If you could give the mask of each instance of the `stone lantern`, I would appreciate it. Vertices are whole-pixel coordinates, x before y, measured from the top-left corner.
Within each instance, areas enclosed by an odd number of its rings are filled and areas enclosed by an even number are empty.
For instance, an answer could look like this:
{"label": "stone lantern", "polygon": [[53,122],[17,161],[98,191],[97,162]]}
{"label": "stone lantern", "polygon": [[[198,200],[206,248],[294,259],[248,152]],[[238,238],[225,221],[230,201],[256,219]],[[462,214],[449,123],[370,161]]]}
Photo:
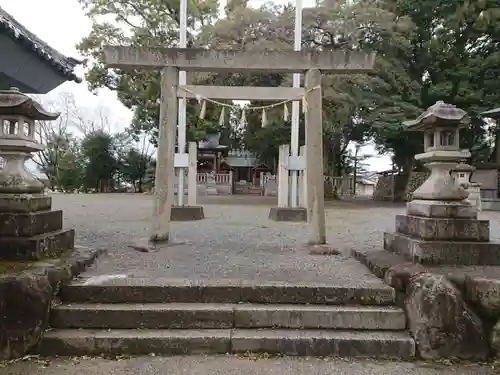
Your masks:
{"label": "stone lantern", "polygon": [[12,88],[8,91],[0,91],[0,155],[4,160],[5,164],[0,174],[0,194],[5,194],[42,193],[44,189],[44,185],[25,168],[25,162],[32,157],[31,153],[43,150],[44,146],[36,141],[35,136],[35,121],[42,120],[56,120],[60,115],[56,113],[50,113],[44,110],[41,105],[26,95],[22,93],[16,88]]}
{"label": "stone lantern", "polygon": [[462,201],[468,197],[468,192],[457,183],[451,173],[459,161],[471,157],[469,150],[461,150],[459,146],[459,130],[467,125],[469,121],[466,112],[452,105],[439,101],[428,109],[415,120],[404,123],[410,131],[419,131],[424,132],[424,153],[415,156],[416,160],[422,161],[431,172],[429,177],[413,194],[413,199],[449,201]]}
{"label": "stone lantern", "polygon": [[464,162],[460,162],[452,171],[451,173],[457,183],[465,189],[469,186],[471,177],[475,169],[474,167]]}
{"label": "stone lantern", "polygon": [[[413,200],[407,203],[406,215],[396,215],[396,231],[392,233],[384,233],[384,249],[402,255],[412,261],[421,264],[476,265],[500,265],[500,244],[490,242],[489,221],[477,219],[478,206],[473,204],[467,199],[471,185],[469,181],[473,168],[462,162],[470,157],[470,152],[459,148],[459,129],[468,123],[468,117],[465,111],[443,102],[437,102],[416,119],[404,123],[410,131],[423,131],[425,139],[425,148],[424,153],[416,155],[416,159],[422,161],[432,171],[429,177],[412,195]],[[464,184],[454,177],[457,171]]]}
{"label": "stone lantern", "polygon": [[59,114],[47,112],[40,104],[15,88],[0,91],[0,156],[4,161],[4,165],[0,172],[0,259],[9,260],[34,260],[56,255],[65,250],[74,249],[74,229],[63,230],[63,214],[61,210],[51,211],[51,197],[44,194],[44,185],[26,169],[25,162],[30,158],[32,153],[43,150],[44,146],[35,139],[35,131],[36,121],[42,120],[47,121],[58,119]]}
{"label": "stone lantern", "polygon": [[458,184],[462,187],[469,193],[468,200],[476,207],[478,211],[482,211],[482,205],[480,191],[480,183],[470,181],[473,173],[476,168],[464,162],[460,162],[452,171],[451,173],[454,178]]}

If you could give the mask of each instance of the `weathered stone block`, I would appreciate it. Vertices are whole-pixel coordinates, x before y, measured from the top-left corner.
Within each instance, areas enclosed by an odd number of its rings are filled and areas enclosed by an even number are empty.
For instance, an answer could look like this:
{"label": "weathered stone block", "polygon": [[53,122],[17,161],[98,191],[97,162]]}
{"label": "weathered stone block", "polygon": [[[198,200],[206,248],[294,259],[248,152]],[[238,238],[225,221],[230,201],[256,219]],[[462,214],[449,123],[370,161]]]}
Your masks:
{"label": "weathered stone block", "polygon": [[494,326],[491,331],[490,336],[490,346],[494,356],[498,358],[500,355],[500,321],[498,321]]}
{"label": "weathered stone block", "polygon": [[394,289],[386,285],[362,286],[355,287],[299,284],[292,284],[280,282],[260,282],[229,280],[194,280],[150,279],[130,278],[109,280],[105,283],[93,284],[91,277],[85,283],[73,283],[61,289],[61,298],[68,303],[163,303],[167,302],[190,303],[233,303],[284,304],[318,304],[339,305],[346,304],[387,306],[393,304],[395,299]]}
{"label": "weathered stone block", "polygon": [[425,240],[456,241],[480,241],[484,242],[489,241],[489,220],[464,219],[434,218],[405,215],[396,215],[396,232]]}
{"label": "weathered stone block", "polygon": [[104,304],[60,305],[51,310],[50,323],[52,328],[105,329],[219,329],[224,328],[229,329],[233,327],[234,316],[233,305],[225,304],[198,304],[194,303],[184,304],[168,303],[164,304],[143,304],[139,305],[131,304]]}
{"label": "weathered stone block", "polygon": [[422,273],[427,272],[423,265],[410,263],[406,262],[408,263],[403,263],[393,266],[387,270],[384,276],[384,282],[394,288],[396,291],[404,293],[406,292],[409,282],[413,276]]}
{"label": "weathered stone block", "polygon": [[307,221],[307,210],[304,208],[298,208],[276,207],[271,207],[269,214],[269,219],[276,221],[304,222]]}
{"label": "weathered stone block", "polygon": [[52,297],[52,289],[49,283],[47,276],[41,275],[27,275],[4,276],[0,277],[0,352],[0,359],[8,359],[22,356],[30,349],[38,343],[42,336],[47,324],[49,316],[49,310]]}
{"label": "weathered stone block", "polygon": [[363,330],[394,331],[406,329],[406,322],[404,312],[401,308],[370,306],[333,306],[311,305],[280,305],[258,304],[239,304],[234,306],[234,327],[246,329],[252,328],[257,329],[267,328],[278,329],[311,329],[330,330],[334,329],[343,330]]}
{"label": "weathered stone block", "polygon": [[441,201],[416,200],[407,203],[407,214],[409,215],[439,218],[466,218],[473,219],[477,218],[477,208],[469,203],[452,201],[453,202]]}
{"label": "weathered stone block", "polygon": [[78,330],[57,330],[46,332],[38,349],[38,353],[45,356],[52,356],[56,355],[65,356],[101,356],[105,354],[124,354],[147,355],[152,353],[168,355],[206,354],[225,354],[231,352],[231,330],[227,329],[193,330],[139,330],[135,329],[125,330]]}
{"label": "weathered stone block", "polygon": [[233,329],[231,337],[231,348],[233,353],[243,353],[247,352],[256,353],[276,353],[291,356],[320,356],[329,357],[333,356],[346,357],[365,357],[411,359],[415,356],[415,342],[404,332],[383,332],[339,331],[295,330],[291,331],[275,329],[249,330]]}
{"label": "weathered stone block", "polygon": [[364,265],[376,276],[380,278],[384,278],[385,272],[391,267],[396,264],[400,263],[399,257],[395,254],[388,252],[384,250],[370,251],[366,251],[351,249],[351,255],[360,262]]}
{"label": "weathered stone block", "polygon": [[489,355],[488,340],[483,328],[481,321],[465,303],[460,292],[445,276],[425,273],[412,277],[409,283],[407,298],[405,302],[409,327],[417,344],[417,352],[424,359],[457,358],[467,360],[485,360]]}
{"label": "weathered stone block", "polygon": [[57,211],[47,211],[23,213],[0,213],[0,236],[9,237],[29,237],[39,235],[45,233],[61,230],[63,226],[63,212],[59,210]]}
{"label": "weathered stone block", "polygon": [[84,271],[86,267],[90,266],[103,251],[89,248],[78,247],[73,251],[66,252],[61,258],[47,259],[43,261],[29,263],[30,267],[23,272],[0,276],[0,360],[21,357],[34,348],[39,342],[48,323],[49,310],[53,296],[57,295],[61,285],[68,282],[75,276]]}
{"label": "weathered stone block", "polygon": [[392,305],[395,300],[395,293],[393,289],[385,285],[362,287],[326,286],[287,284],[269,282],[256,284],[252,282],[243,281],[241,285],[240,302],[269,304],[273,303],[294,304],[327,304],[338,305],[347,304],[370,305]]}
{"label": "weathered stone block", "polygon": [[50,196],[42,195],[23,194],[19,195],[9,194],[0,194],[0,212],[8,213],[11,212],[16,212],[23,213],[40,211],[47,210],[51,210],[52,199]]}
{"label": "weathered stone block", "polygon": [[74,248],[74,239],[75,233],[73,229],[62,230],[39,235],[31,237],[0,237],[0,259],[7,260],[35,260],[56,255],[65,250],[72,249]]}
{"label": "weathered stone block", "polygon": [[465,278],[465,292],[468,300],[478,307],[479,312],[491,318],[495,318],[500,316],[500,280],[484,277],[471,277],[469,276]]}
{"label": "weathered stone block", "polygon": [[182,280],[169,279],[165,280],[132,278],[111,280],[104,285],[94,285],[92,278],[86,280],[87,284],[73,283],[61,289],[61,299],[67,302],[80,303],[159,303],[168,302],[191,303],[197,302],[202,303],[236,303],[240,301],[240,281],[225,280],[221,281],[215,280]]}
{"label": "weathered stone block", "polygon": [[414,262],[430,265],[436,264],[463,265],[500,265],[500,243],[484,242],[448,241],[429,241],[412,238],[406,235],[398,233],[384,233],[384,249],[402,255],[406,258]]}
{"label": "weathered stone block", "polygon": [[200,220],[204,219],[204,211],[202,206],[171,206],[171,221],[191,221]]}
{"label": "weathered stone block", "polygon": [[351,254],[379,278],[383,279],[386,284],[394,288],[397,292],[401,292],[405,293],[410,278],[416,274],[426,272],[425,267],[419,264],[415,264],[407,261],[404,257],[384,250],[374,251],[366,251],[352,250]]}

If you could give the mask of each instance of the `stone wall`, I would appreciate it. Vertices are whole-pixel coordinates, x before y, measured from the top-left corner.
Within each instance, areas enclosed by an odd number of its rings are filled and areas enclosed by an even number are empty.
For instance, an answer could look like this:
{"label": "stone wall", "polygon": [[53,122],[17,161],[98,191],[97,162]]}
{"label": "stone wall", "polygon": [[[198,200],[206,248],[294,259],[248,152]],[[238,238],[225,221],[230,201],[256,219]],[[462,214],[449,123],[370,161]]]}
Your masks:
{"label": "stone wall", "polygon": [[[373,195],[373,200],[380,201],[401,201],[405,198],[407,176],[404,174],[397,175],[380,175],[377,181]],[[394,196],[393,193],[393,183],[394,185]]]}
{"label": "stone wall", "polygon": [[473,173],[471,177],[471,182],[476,182],[480,184],[481,190],[481,194],[483,198],[494,199],[498,198],[498,186],[499,174],[496,168],[489,168],[484,165],[478,165],[477,169]]}
{"label": "stone wall", "polygon": [[38,344],[48,326],[49,314],[51,306],[59,292],[61,285],[70,282],[76,276],[85,270],[104,251],[75,246],[75,249],[57,259],[48,259],[28,264],[24,263],[25,268],[21,270],[16,269],[16,264],[23,267],[23,263],[9,262],[9,266],[4,268],[0,277],[0,328],[0,360],[22,357]]}
{"label": "stone wall", "polygon": [[492,268],[487,272],[481,267],[470,267],[466,270],[453,267],[428,267],[410,262],[401,256],[384,250],[366,251],[352,250],[352,256],[365,265],[388,285],[395,289],[399,306],[405,308],[409,329],[417,343],[417,353],[420,358],[428,360],[455,359],[482,361],[492,357],[500,358],[500,274]]}
{"label": "stone wall", "polygon": [[377,201],[393,201],[393,183],[394,175],[381,175],[378,179],[373,195],[373,199]]}

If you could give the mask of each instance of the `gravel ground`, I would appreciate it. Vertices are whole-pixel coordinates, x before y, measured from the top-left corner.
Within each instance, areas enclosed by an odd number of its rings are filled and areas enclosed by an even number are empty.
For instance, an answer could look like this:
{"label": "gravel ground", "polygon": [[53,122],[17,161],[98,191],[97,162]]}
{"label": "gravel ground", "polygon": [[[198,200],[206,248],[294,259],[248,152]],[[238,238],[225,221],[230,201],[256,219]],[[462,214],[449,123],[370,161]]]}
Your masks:
{"label": "gravel ground", "polygon": [[25,375],[29,374],[46,375],[99,375],[103,374],[116,375],[149,375],[172,374],[201,375],[369,375],[488,375],[499,374],[490,366],[470,365],[447,365],[431,363],[382,362],[365,360],[355,360],[304,358],[285,358],[253,360],[231,356],[192,356],[188,357],[140,357],[117,361],[96,358],[92,359],[53,360],[47,363],[43,360],[22,362],[0,369],[0,375]]}
{"label": "gravel ground", "polygon": [[[117,274],[126,274],[132,277],[199,278],[215,278],[276,281],[333,283],[337,285],[380,285],[380,281],[357,261],[341,256],[315,256],[300,248],[307,239],[307,223],[277,223],[268,219],[269,208],[275,204],[275,199],[248,196],[218,197],[204,198],[205,221],[172,223],[172,230],[175,244],[162,249],[158,252],[142,253],[132,249],[130,244],[148,236],[152,210],[152,196],[133,194],[74,195],[53,194],[53,207],[64,210],[65,226],[76,228],[78,244],[107,248],[110,253],[87,272],[87,276]],[[351,203],[329,203],[327,209],[327,242],[341,250],[356,249],[381,249],[383,231],[394,230],[394,215],[404,212],[404,206],[367,201]],[[491,219],[492,239],[499,236],[500,213],[483,213],[481,217]]]}

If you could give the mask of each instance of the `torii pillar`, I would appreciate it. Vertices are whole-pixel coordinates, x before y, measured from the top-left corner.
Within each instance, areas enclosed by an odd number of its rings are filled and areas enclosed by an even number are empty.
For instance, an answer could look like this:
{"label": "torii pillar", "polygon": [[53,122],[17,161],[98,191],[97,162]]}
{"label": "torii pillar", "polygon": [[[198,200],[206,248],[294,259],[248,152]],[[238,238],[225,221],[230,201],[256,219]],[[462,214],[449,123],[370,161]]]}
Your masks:
{"label": "torii pillar", "polygon": [[[307,72],[305,93],[307,105],[306,128],[307,217],[310,228],[308,243],[314,245],[321,245],[326,243],[325,225],[323,168],[322,157],[322,125],[321,72],[340,73],[369,73],[373,67],[375,55],[358,52],[323,51],[243,51],[169,48],[104,47],[105,60],[109,67],[124,69],[162,69],[160,128],[160,136],[156,174],[155,199],[155,214],[153,230],[150,237],[151,242],[169,242],[171,211],[174,195],[174,180],[175,134],[177,119],[177,99],[182,88],[178,86],[177,76],[179,70],[188,71],[231,72],[245,71],[291,73],[302,73]],[[278,95],[284,92],[296,92],[297,88],[225,87],[233,98],[241,97],[242,92],[249,96],[254,96],[262,92],[270,93],[273,89]]]}

